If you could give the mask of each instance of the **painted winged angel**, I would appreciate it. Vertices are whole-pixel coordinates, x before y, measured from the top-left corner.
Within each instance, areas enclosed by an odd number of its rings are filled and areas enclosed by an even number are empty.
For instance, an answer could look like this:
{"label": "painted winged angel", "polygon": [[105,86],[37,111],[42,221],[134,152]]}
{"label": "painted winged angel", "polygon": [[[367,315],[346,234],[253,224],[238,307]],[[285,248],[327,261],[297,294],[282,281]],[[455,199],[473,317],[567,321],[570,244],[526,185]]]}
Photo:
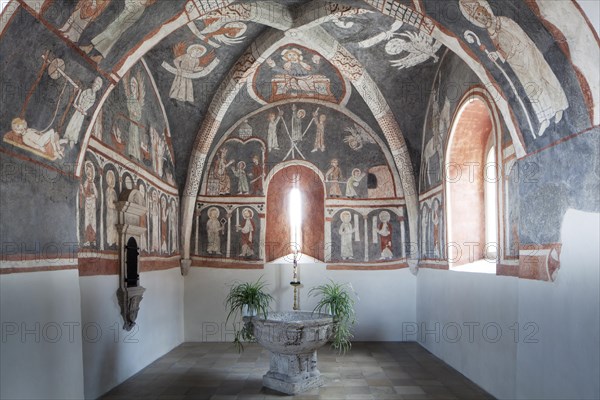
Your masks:
{"label": "painted winged angel", "polygon": [[375,142],[374,140],[363,128],[356,124],[351,127],[347,127],[344,131],[350,133],[343,138],[344,142],[348,144],[350,148],[356,151],[360,150],[366,143],[370,143],[374,144]]}
{"label": "painted winged angel", "polygon": [[163,68],[175,75],[169,94],[170,98],[181,101],[193,103],[194,99],[193,80],[204,77],[211,73],[218,64],[219,60],[215,55],[214,51],[208,52],[205,46],[198,44],[193,44],[188,46],[186,42],[180,42],[174,46],[173,50],[175,57],[173,61],[173,66],[165,62],[161,63]]}
{"label": "painted winged angel", "polygon": [[411,32],[409,31],[396,33],[403,25],[403,21],[396,21],[391,25],[390,29],[358,43],[358,46],[362,48],[369,48],[387,40],[385,47],[386,52],[390,55],[398,55],[404,53],[408,53],[400,59],[390,61],[393,66],[399,69],[408,68],[419,64],[426,61],[432,57],[436,63],[438,60],[436,53],[442,45],[431,37],[421,32]]}
{"label": "painted winged angel", "polygon": [[399,69],[410,68],[426,61],[432,57],[435,63],[439,59],[436,53],[442,44],[429,36],[421,32],[412,32],[408,31],[398,34],[399,37],[391,39],[385,46],[386,52],[391,55],[399,55],[403,53],[409,53],[401,59],[391,60],[391,65]]}

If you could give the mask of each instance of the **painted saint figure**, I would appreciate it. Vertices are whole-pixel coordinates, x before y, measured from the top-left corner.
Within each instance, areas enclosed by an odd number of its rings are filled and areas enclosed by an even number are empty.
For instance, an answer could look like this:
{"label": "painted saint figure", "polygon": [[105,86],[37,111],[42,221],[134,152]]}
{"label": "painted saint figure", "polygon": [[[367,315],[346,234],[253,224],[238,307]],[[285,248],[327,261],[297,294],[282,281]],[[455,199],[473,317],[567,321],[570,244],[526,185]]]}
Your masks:
{"label": "painted saint figure", "polygon": [[231,169],[234,174],[238,179],[238,194],[248,194],[249,190],[249,186],[246,171],[246,163],[243,161],[239,161],[237,164],[237,168],[231,167]]}
{"label": "painted saint figure", "polygon": [[[144,214],[140,216],[140,227],[145,228],[141,235],[141,238],[139,246],[141,251],[146,251],[148,248],[148,236],[149,238],[147,221],[148,219],[148,209]],[[147,204],[146,193],[145,186],[141,183],[138,184],[138,190],[141,196],[141,199],[144,204]]]}
{"label": "painted saint figure", "polygon": [[324,152],[325,150],[325,143],[324,139],[325,135],[325,122],[327,118],[325,114],[318,114],[318,108],[313,114],[313,119],[316,124],[316,133],[315,140],[313,148],[311,152],[319,151]]}
{"label": "painted saint figure", "polygon": [[194,44],[187,46],[186,42],[181,42],[174,46],[175,57],[173,60],[174,67],[165,62],[162,65],[165,69],[175,75],[175,77],[170,88],[169,97],[175,100],[192,103],[194,102],[194,95],[193,80],[204,77],[211,73],[218,64],[220,60],[215,57],[214,51],[206,54],[207,50],[205,46],[198,44]]}
{"label": "painted saint figure", "polygon": [[210,254],[221,254],[221,240],[220,235],[222,235],[225,228],[224,223],[221,223],[218,218],[220,213],[219,209],[215,207],[211,207],[208,211],[208,220],[206,224],[207,236],[208,236],[207,245],[207,252]]}
{"label": "painted saint figure", "polygon": [[167,201],[165,197],[161,197],[160,201],[161,207],[160,211],[161,213],[161,230],[160,228],[161,236],[161,252],[165,255],[168,251],[168,216]]}
{"label": "painted saint figure", "polygon": [[106,29],[92,39],[90,45],[80,47],[84,52],[89,53],[95,49],[100,55],[91,57],[94,61],[99,62],[110,53],[114,46],[124,33],[136,23],[142,16],[146,8],[154,4],[157,0],[124,0],[124,7],[120,14],[106,27]]}
{"label": "painted saint figure", "polygon": [[63,138],[69,141],[70,147],[73,148],[74,144],[78,143],[81,129],[83,125],[85,117],[88,115],[87,111],[93,106],[96,101],[97,92],[101,89],[103,83],[101,77],[96,77],[91,88],[79,92],[76,97],[73,104],[75,111],[70,120],[64,133]]}
{"label": "painted saint figure", "polygon": [[118,201],[117,194],[115,190],[116,179],[113,171],[109,170],[106,174],[107,187],[105,192],[106,214],[106,244],[109,246],[115,245],[118,240],[118,234],[116,226],[118,222],[118,216],[116,206],[116,202]]}
{"label": "painted saint figure", "polygon": [[390,215],[388,211],[383,211],[379,213],[379,219],[380,221],[377,227],[377,233],[379,236],[380,248],[381,252],[380,259],[392,259],[393,255],[392,250],[392,226],[390,222]]}
{"label": "painted saint figure", "polygon": [[338,159],[331,159],[330,166],[329,170],[325,173],[325,181],[330,182],[329,195],[331,197],[341,197],[342,194],[340,186],[340,182],[342,179],[342,175],[341,170],[338,165]]}
{"label": "painted saint figure", "polygon": [[268,151],[274,150],[278,150],[279,148],[278,140],[277,135],[277,127],[280,120],[283,114],[283,110],[279,110],[277,115],[273,112],[268,113],[268,119],[269,123],[268,128],[267,139]]}
{"label": "painted saint figure", "polygon": [[253,163],[252,167],[252,171],[249,176],[252,178],[251,182],[251,193],[254,195],[263,195],[263,184],[264,174],[262,166],[261,167],[259,156],[255,155],[252,158]]}
{"label": "painted saint figure", "polygon": [[243,225],[236,227],[237,231],[241,232],[241,252],[239,255],[243,257],[249,257],[254,255],[253,244],[253,240],[255,228],[254,223],[252,219],[254,214],[252,210],[248,208],[245,208],[242,213],[243,219],[244,217]]}
{"label": "painted saint figure", "polygon": [[351,223],[352,217],[350,211],[341,211],[340,218],[342,222],[339,228],[339,232],[341,241],[341,256],[343,260],[353,259],[353,235],[355,231],[355,227]]}
{"label": "painted saint figure", "polygon": [[433,229],[433,254],[434,258],[441,259],[441,253],[440,230],[440,205],[436,198],[433,203],[432,217]]}
{"label": "painted saint figure", "polygon": [[303,109],[296,110],[298,109],[294,103],[292,106],[291,130],[291,138],[294,143],[299,142],[302,140],[304,133],[302,130],[302,120],[306,115],[306,111]]}
{"label": "painted saint figure", "polygon": [[488,53],[488,57],[494,62],[507,62],[525,89],[539,125],[538,132],[531,132],[541,137],[553,119],[556,124],[562,119],[563,113],[569,106],[567,98],[558,79],[536,45],[519,24],[507,17],[501,16],[495,16],[488,2],[484,0],[460,0],[459,5],[464,16],[474,25],[486,29],[497,51]]}
{"label": "painted saint figure", "polygon": [[159,253],[161,248],[160,239],[160,205],[157,191],[153,190],[151,195],[151,199],[149,203],[149,208],[151,227],[151,245],[150,247],[152,252]]}
{"label": "painted saint figure", "polygon": [[170,203],[169,212],[169,219],[170,223],[169,226],[170,248],[170,253],[174,253],[178,250],[177,235],[177,224],[178,218],[177,211],[177,207],[175,199],[172,199]]}
{"label": "painted saint figure", "polygon": [[88,25],[96,19],[102,13],[112,0],[79,0],[73,12],[64,24],[60,29],[61,33],[70,40],[75,43],[79,41],[81,35]]}
{"label": "painted saint figure", "polygon": [[130,72],[126,73],[123,79],[130,121],[129,132],[129,136],[127,144],[127,151],[129,156],[139,161],[142,161],[141,150],[141,144],[140,129],[139,125],[142,119],[142,112],[145,101],[145,88],[144,81],[139,70],[136,77],[131,76]]}
{"label": "painted saint figure", "polygon": [[84,208],[84,237],[83,246],[89,246],[94,245],[96,241],[97,223],[96,215],[98,192],[94,181],[95,177],[95,170],[93,164],[88,161],[85,164],[85,173],[86,179],[80,186],[80,208]]}
{"label": "painted saint figure", "polygon": [[165,141],[154,127],[151,127],[150,130],[151,153],[152,165],[155,172],[159,177],[163,177],[164,158],[166,147],[166,143]]}
{"label": "painted saint figure", "polygon": [[357,197],[356,187],[358,187],[361,181],[366,174],[356,167],[355,169],[353,169],[350,177],[347,182],[346,187],[346,197],[352,198]]}
{"label": "painted saint figure", "polygon": [[231,181],[227,171],[227,169],[230,165],[234,163],[234,160],[228,161],[227,156],[228,149],[225,147],[219,150],[217,157],[212,170],[212,177],[208,178],[213,181],[212,186],[214,186],[209,194],[229,194],[231,190]]}

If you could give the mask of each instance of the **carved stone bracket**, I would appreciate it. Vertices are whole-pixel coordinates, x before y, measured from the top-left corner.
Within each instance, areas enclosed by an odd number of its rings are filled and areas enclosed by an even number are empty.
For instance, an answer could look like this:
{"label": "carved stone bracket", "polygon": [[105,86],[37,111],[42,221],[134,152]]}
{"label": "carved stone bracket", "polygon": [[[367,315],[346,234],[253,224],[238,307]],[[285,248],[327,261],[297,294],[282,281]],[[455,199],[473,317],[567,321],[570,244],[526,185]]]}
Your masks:
{"label": "carved stone bracket", "polygon": [[130,331],[135,325],[145,289],[139,283],[139,275],[140,267],[138,243],[141,243],[145,236],[146,230],[145,223],[147,211],[144,196],[134,188],[122,192],[116,205],[118,212],[119,251],[120,273],[119,288],[116,293],[124,323],[123,329]]}

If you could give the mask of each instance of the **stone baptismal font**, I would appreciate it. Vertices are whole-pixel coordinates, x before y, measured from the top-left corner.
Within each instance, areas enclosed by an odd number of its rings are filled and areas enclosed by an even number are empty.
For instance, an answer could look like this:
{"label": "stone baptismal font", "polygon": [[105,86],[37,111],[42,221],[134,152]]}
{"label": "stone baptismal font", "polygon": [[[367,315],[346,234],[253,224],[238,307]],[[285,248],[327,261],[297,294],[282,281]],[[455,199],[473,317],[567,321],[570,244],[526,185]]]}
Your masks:
{"label": "stone baptismal font", "polygon": [[244,324],[251,324],[251,329],[259,344],[271,352],[270,369],[263,377],[263,385],[271,389],[288,394],[294,394],[323,385],[323,380],[317,367],[317,349],[327,343],[332,333],[333,327],[333,319],[331,315],[310,312],[296,311],[286,311],[282,312],[270,312],[266,319],[255,316],[243,316]]}

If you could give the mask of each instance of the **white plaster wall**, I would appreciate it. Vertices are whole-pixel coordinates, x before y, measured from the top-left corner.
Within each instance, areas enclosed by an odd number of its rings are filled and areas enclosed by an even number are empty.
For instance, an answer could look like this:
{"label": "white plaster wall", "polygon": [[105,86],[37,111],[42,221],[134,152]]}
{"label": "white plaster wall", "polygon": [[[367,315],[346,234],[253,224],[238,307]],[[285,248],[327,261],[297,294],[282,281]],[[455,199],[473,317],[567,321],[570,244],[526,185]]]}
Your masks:
{"label": "white plaster wall", "polygon": [[178,268],[168,270],[140,273],[140,285],[146,288],[137,319],[137,325],[130,333],[122,329],[123,323],[116,295],[116,291],[119,285],[117,276],[96,276],[80,278],[81,294],[81,306],[83,330],[83,357],[85,392],[85,398],[95,399],[139,371],[158,358],[183,342],[183,279]]}
{"label": "white plaster wall", "polygon": [[563,245],[561,255],[561,268],[555,283],[551,284],[535,281],[519,280],[519,320],[521,325],[533,320],[539,327],[539,343],[519,342],[517,365],[517,394],[519,398],[536,399],[600,399],[600,247],[600,215],[573,210],[568,210],[562,223],[561,238]]}
{"label": "white plaster wall", "polygon": [[516,374],[515,367],[517,348],[514,338],[515,325],[518,321],[518,286],[516,278],[495,276],[490,274],[421,269],[418,275],[417,306],[418,332],[407,339],[417,340],[427,349],[465,375],[497,398],[514,399]]}
{"label": "white plaster wall", "polygon": [[[313,287],[326,282],[330,279],[342,283],[351,283],[360,298],[355,307],[358,321],[354,331],[356,341],[392,341],[401,340],[401,329],[403,322],[414,322],[416,315],[415,303],[416,287],[416,277],[412,275],[408,269],[371,271],[344,271],[326,270],[325,264],[300,264],[299,269],[299,277],[303,284],[300,290],[300,306],[302,310],[312,310],[317,300],[313,297],[308,299],[308,291]],[[236,270],[205,268],[192,268],[185,280],[185,341],[233,341],[231,320],[226,331],[224,324],[227,314],[224,302],[229,290],[229,285],[235,281],[248,282],[255,281],[262,276],[265,281],[269,283],[268,290],[276,298],[272,308],[276,310],[291,310],[293,305],[293,290],[289,284],[292,278],[292,268],[290,264],[267,264],[264,270]]]}
{"label": "white plaster wall", "polygon": [[[600,399],[600,356],[598,346],[600,342],[600,280],[599,267],[600,215],[570,210],[566,215],[562,227],[562,241],[561,268],[556,282],[552,283],[474,273],[448,271],[420,270],[418,277],[417,298],[417,319],[426,327],[420,326],[420,343],[433,353],[498,398],[513,399]],[[489,323],[497,323],[502,329],[502,334],[497,343],[493,343],[496,330],[491,324],[486,335],[482,328]],[[432,333],[423,338],[424,327],[433,331],[436,322],[440,324],[439,340]],[[454,344],[456,330],[452,323],[462,326],[463,338]],[[474,329],[474,340],[469,340],[468,322],[479,323]]]}
{"label": "white plaster wall", "polygon": [[0,399],[81,399],[84,393],[83,374],[79,279],[77,270],[65,270],[63,271],[19,273],[19,274],[0,275],[0,314],[2,333],[0,344]]}

